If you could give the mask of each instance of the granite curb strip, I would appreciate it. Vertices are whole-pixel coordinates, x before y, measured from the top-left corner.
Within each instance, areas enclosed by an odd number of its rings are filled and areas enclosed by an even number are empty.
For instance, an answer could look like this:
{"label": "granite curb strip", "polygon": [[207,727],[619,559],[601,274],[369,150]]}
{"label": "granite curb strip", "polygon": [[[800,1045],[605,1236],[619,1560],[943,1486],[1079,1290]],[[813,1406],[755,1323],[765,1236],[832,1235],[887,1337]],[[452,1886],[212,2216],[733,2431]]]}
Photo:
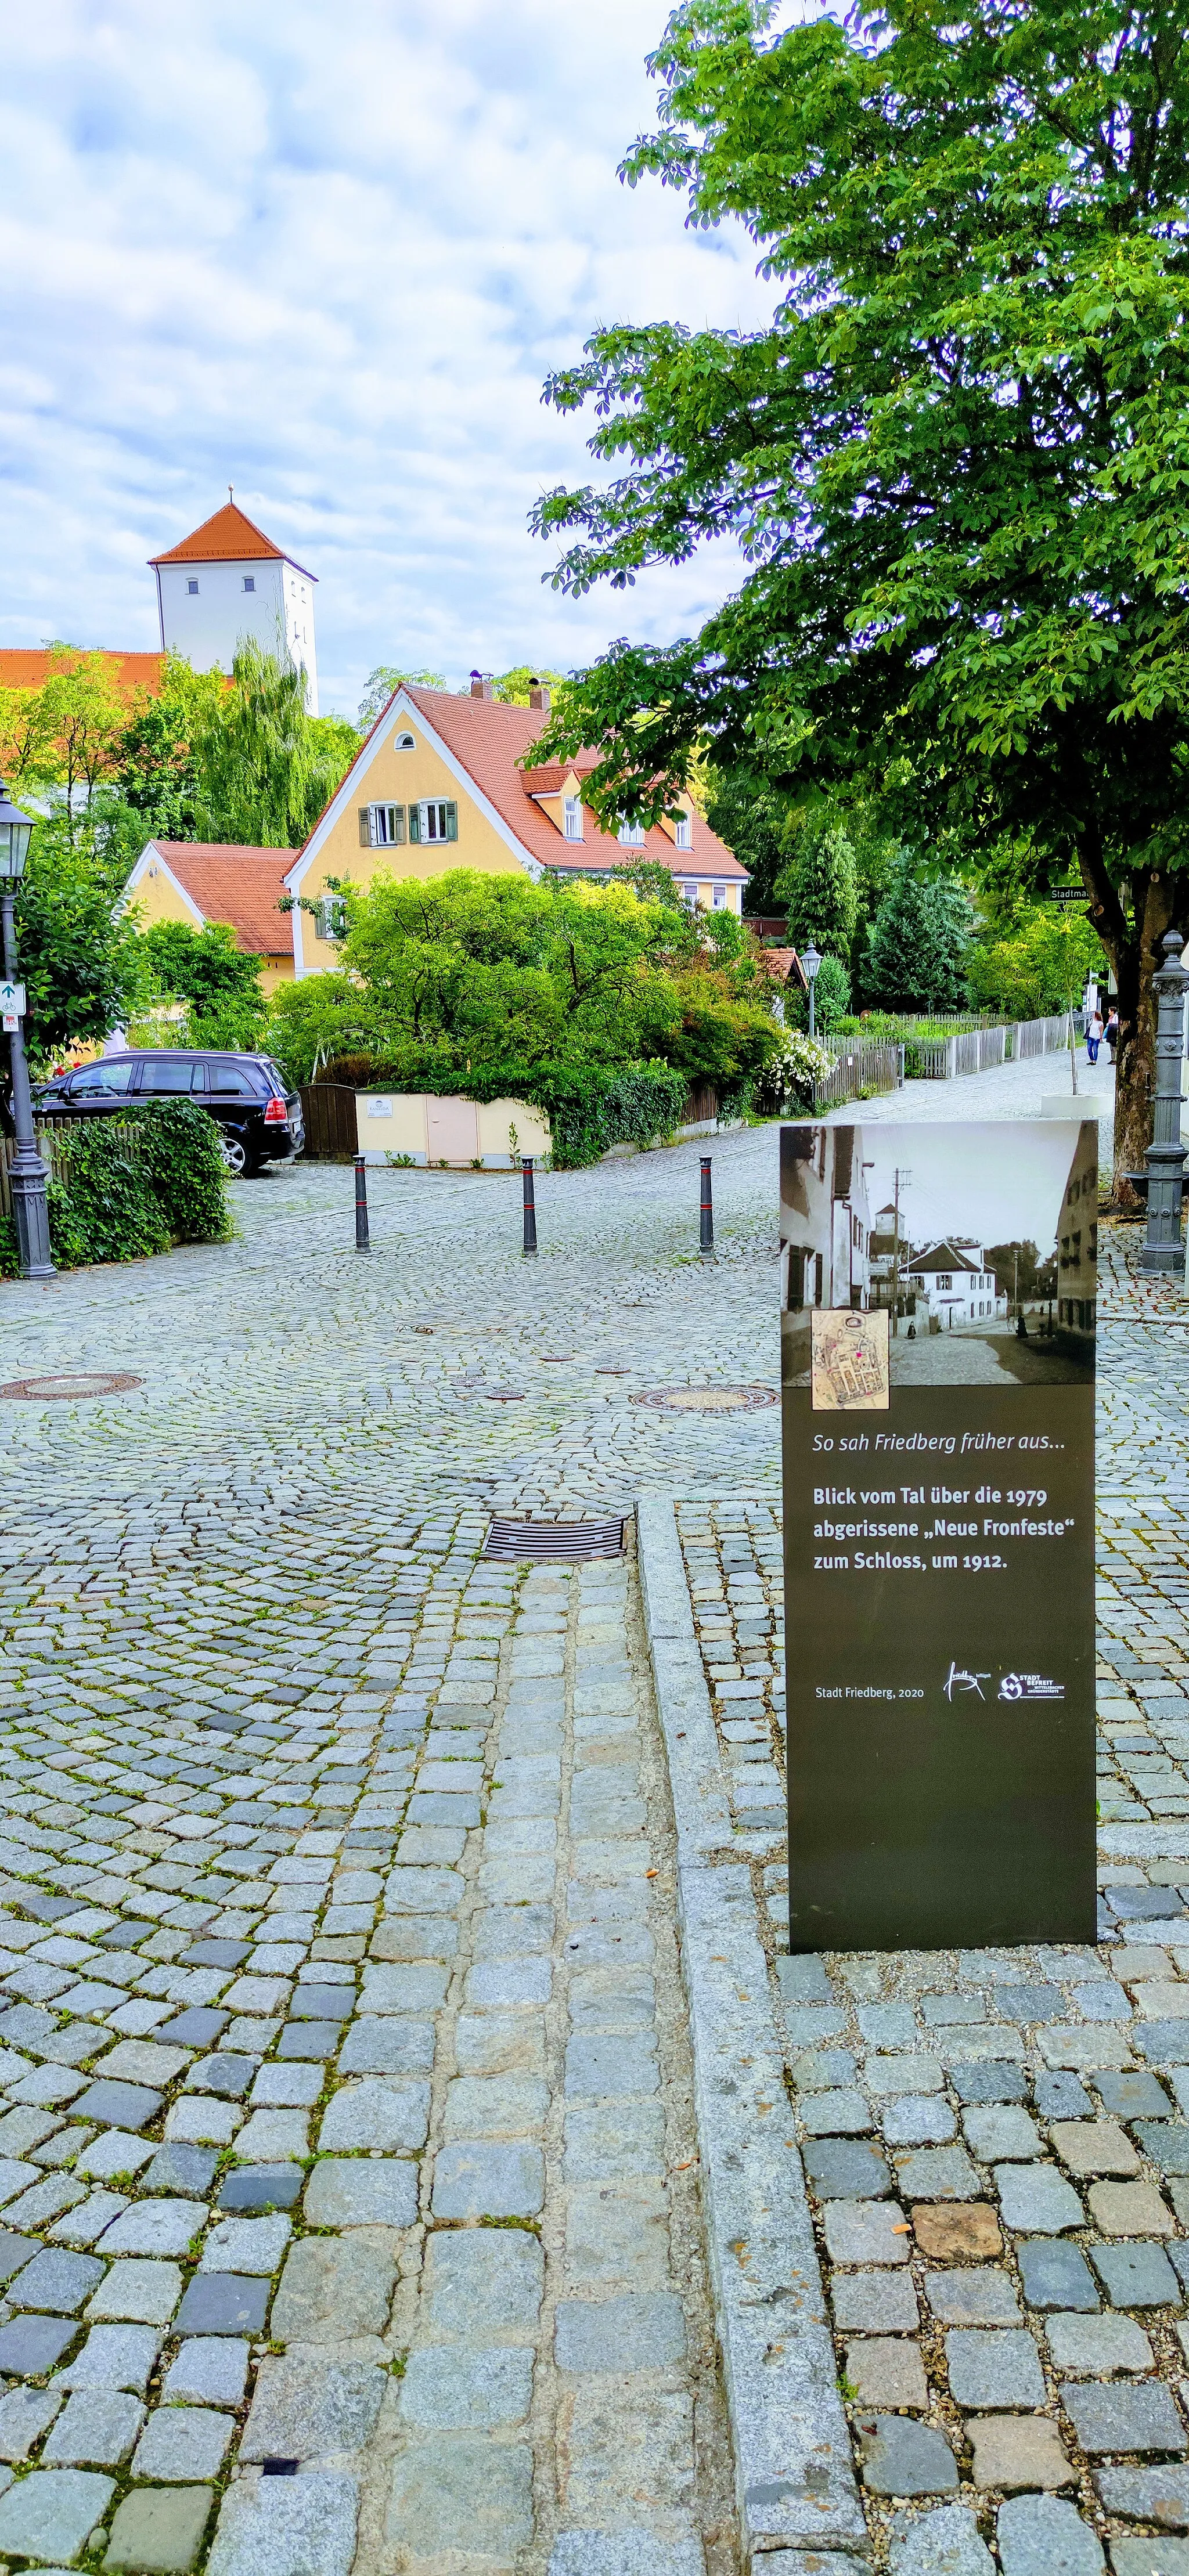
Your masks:
{"label": "granite curb strip", "polygon": [[744,2566],[770,2576],[796,2564],[800,2552],[865,2554],[867,2542],[800,2157],[792,2136],[782,2058],[745,1856],[715,1864],[709,1857],[731,1840],[730,1814],[708,1693],[704,1681],[672,1501],[645,1501],[637,1509],[638,1552],[645,1618],[676,1817],[682,1965],[688,1999],[710,2270],[732,2430]]}

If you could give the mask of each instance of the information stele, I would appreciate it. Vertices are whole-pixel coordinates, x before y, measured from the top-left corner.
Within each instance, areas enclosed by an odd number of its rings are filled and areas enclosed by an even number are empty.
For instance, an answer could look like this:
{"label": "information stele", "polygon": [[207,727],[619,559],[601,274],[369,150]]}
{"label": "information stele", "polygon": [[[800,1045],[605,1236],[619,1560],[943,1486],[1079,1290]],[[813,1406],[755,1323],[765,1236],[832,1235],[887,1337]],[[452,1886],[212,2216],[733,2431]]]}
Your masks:
{"label": "information stele", "polygon": [[[925,1291],[911,1289],[911,1260],[930,1257],[892,1211],[882,1290],[855,1245],[856,1199],[802,1216],[789,1202],[826,1161],[818,1128],[782,1129],[782,1311],[790,1928],[793,1953],[1095,1940],[1094,1378],[1092,1300],[1062,1294],[1075,1267],[1081,1289],[1096,1251],[1097,1126],[1047,1121],[1070,1157],[1054,1252],[1055,1298],[1024,1301],[1025,1330],[1000,1290],[993,1320],[946,1324],[946,1293],[963,1275],[933,1267]],[[848,1168],[857,1172],[883,1128],[824,1130],[854,1140]],[[948,1128],[967,1170],[991,1128]],[[848,1313],[840,1266],[859,1269],[858,1305]],[[1001,1122],[1005,1151],[1019,1150],[1020,1122]],[[930,1130],[897,1130],[909,1156]],[[814,1335],[824,1364],[805,1366]],[[815,1268],[814,1226],[825,1249]]]}

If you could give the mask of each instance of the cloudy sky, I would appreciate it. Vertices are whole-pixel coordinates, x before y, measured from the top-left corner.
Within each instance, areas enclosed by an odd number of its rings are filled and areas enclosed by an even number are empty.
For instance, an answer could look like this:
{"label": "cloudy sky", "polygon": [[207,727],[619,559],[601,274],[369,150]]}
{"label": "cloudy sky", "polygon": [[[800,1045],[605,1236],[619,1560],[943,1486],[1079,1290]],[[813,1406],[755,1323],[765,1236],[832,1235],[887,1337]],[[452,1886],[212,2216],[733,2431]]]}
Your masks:
{"label": "cloudy sky", "polygon": [[1015,1120],[996,1123],[871,1124],[861,1130],[871,1209],[892,1205],[896,1168],[901,1172],[900,1202],[904,1231],[916,1243],[958,1235],[988,1245],[1019,1240],[1034,1240],[1043,1256],[1052,1246],[1077,1145],[1077,1129],[1071,1120]]}
{"label": "cloudy sky", "polygon": [[541,380],[602,320],[668,318],[750,327],[771,308],[742,233],[687,234],[680,199],[650,184],[628,192],[614,176],[619,155],[652,114],[644,57],[663,27],[666,0],[605,0],[585,9],[539,0],[139,0],[40,0],[5,21],[4,185],[0,195],[0,500],[3,547],[0,643],[33,644],[52,637],[142,650],[158,643],[153,580],[145,560],[211,514],[227,490],[316,576],[321,706],[352,711],[374,663],[428,664],[450,679],[527,660],[572,668],[622,631],[660,640],[688,629],[738,577],[725,554],[573,605],[540,584],[549,556],[524,523],[537,492],[585,473],[581,426],[540,407]]}

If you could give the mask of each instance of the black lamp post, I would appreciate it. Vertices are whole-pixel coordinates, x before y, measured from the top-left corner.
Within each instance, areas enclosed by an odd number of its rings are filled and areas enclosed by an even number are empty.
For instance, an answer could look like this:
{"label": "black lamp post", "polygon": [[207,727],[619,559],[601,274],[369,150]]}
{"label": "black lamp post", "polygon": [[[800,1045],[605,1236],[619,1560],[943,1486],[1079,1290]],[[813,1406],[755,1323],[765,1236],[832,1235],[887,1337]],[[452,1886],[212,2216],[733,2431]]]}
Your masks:
{"label": "black lamp post", "polygon": [[1143,1272],[1172,1272],[1182,1270],[1182,1175],[1186,1153],[1181,1141],[1181,1066],[1184,1049],[1184,998],[1189,986],[1189,975],[1181,965],[1182,935],[1171,928],[1162,939],[1163,963],[1151,979],[1157,1006],[1157,1020],[1153,1141],[1147,1150],[1147,1233],[1139,1264]]}
{"label": "black lamp post", "polygon": [[[8,1023],[16,1152],[9,1173],[20,1276],[37,1279],[52,1277],[56,1269],[51,1257],[46,1190],[48,1168],[36,1149],[21,1013],[10,1010],[4,1014]],[[23,874],[33,826],[32,820],[10,801],[4,781],[0,780],[0,918],[2,922],[4,979],[10,986],[18,983],[14,915],[15,890]]]}
{"label": "black lamp post", "polygon": [[801,954],[801,962],[808,981],[809,1027],[809,1035],[812,1039],[815,1035],[815,983],[823,960],[812,941]]}

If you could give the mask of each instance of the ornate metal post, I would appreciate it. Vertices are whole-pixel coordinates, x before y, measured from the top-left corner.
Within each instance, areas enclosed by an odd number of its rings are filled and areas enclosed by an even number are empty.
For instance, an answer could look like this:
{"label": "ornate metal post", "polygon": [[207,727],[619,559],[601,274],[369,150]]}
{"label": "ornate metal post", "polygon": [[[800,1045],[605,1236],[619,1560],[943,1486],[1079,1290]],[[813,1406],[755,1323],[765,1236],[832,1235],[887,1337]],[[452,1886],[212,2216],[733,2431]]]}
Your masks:
{"label": "ornate metal post", "polygon": [[1181,1067],[1183,1056],[1184,1001],[1189,975],[1181,964],[1182,936],[1171,928],[1163,937],[1164,963],[1153,978],[1153,991],[1158,1004],[1153,1140],[1147,1151],[1147,1234],[1139,1265],[1144,1272],[1180,1272],[1183,1262],[1181,1235],[1182,1175],[1186,1152],[1181,1140]]}
{"label": "ornate metal post", "polygon": [[537,1241],[533,1157],[522,1157],[523,1195],[523,1257],[535,1257],[537,1253]]}
{"label": "ornate metal post", "polygon": [[700,1256],[705,1261],[714,1259],[714,1236],[712,1186],[712,1157],[705,1156],[701,1158],[700,1236]]}
{"label": "ornate metal post", "polygon": [[[16,1151],[9,1173],[20,1273],[23,1278],[46,1279],[56,1275],[50,1243],[46,1187],[50,1170],[37,1151],[21,1014],[22,1001],[8,1012],[13,1111]],[[15,890],[23,871],[33,826],[31,819],[9,801],[5,784],[0,779],[0,917],[2,921],[4,978],[9,987],[18,984],[14,917]]]}
{"label": "ornate metal post", "polygon": [[370,1238],[366,1180],[366,1157],[358,1154],[355,1158],[355,1199],[356,1251],[362,1253],[370,1252]]}

